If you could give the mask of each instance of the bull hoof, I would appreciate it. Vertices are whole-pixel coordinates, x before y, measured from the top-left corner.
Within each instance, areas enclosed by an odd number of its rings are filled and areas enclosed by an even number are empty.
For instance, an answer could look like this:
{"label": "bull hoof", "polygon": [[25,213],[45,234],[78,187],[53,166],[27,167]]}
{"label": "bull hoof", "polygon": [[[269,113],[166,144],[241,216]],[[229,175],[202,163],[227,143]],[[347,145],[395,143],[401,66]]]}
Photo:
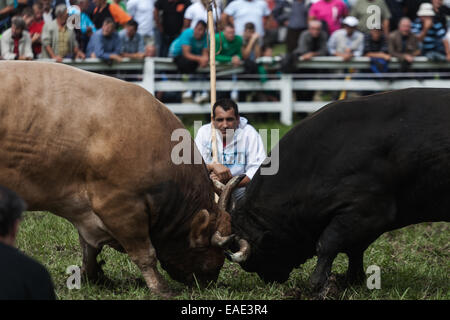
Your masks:
{"label": "bull hoof", "polygon": [[332,299],[336,298],[339,292],[339,290],[336,277],[332,274],[326,281],[324,285],[317,292],[317,299],[321,300]]}
{"label": "bull hoof", "polygon": [[150,289],[152,290],[150,291],[158,297],[164,299],[170,299],[178,295],[177,292],[167,287],[163,287],[165,288],[154,289]]}

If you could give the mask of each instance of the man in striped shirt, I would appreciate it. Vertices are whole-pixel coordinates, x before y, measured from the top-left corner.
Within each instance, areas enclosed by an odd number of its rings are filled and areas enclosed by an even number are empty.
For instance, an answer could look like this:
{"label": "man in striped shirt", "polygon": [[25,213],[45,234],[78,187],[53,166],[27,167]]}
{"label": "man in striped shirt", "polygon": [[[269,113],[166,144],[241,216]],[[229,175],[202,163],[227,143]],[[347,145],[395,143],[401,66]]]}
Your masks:
{"label": "man in striped shirt", "polygon": [[447,61],[446,56],[444,42],[446,31],[445,27],[439,19],[435,19],[435,13],[431,4],[429,3],[422,3],[417,13],[418,18],[416,19],[412,25],[412,31],[420,42],[422,42],[422,54],[432,61]]}

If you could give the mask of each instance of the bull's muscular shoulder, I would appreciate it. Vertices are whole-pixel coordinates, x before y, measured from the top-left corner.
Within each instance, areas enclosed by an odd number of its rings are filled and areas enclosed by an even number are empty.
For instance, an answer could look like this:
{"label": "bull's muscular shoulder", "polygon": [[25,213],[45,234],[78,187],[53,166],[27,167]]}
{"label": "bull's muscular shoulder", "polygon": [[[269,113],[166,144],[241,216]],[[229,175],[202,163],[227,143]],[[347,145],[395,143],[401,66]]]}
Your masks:
{"label": "bull's muscular shoulder", "polygon": [[[174,129],[184,127],[175,115],[143,88],[131,83],[84,71],[68,66],[54,63],[36,62],[0,62],[0,74],[2,78],[2,94],[0,98],[0,128],[7,137],[0,143],[11,145],[16,149],[19,143],[32,146],[34,161],[60,161],[60,156],[64,154],[79,158],[79,163],[84,163],[89,166],[111,170],[110,163],[114,163],[115,168],[135,168],[136,175],[143,174],[142,168],[149,168],[152,162],[154,168],[159,169],[159,162],[170,160],[171,136]],[[66,159],[72,163],[76,163],[75,159]],[[12,159],[14,155],[4,155]],[[51,155],[58,152],[58,157]]]}

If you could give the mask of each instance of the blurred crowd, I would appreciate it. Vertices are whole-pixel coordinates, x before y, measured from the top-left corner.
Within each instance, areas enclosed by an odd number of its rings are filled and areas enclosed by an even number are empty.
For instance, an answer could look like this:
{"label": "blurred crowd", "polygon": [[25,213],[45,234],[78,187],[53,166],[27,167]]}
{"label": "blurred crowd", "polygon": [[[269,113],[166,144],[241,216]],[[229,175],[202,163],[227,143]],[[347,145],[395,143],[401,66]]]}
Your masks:
{"label": "blurred crowd", "polygon": [[[243,66],[247,73],[261,73],[255,59],[264,56],[272,56],[274,47],[283,44],[284,67],[290,69],[299,60],[308,60],[315,56],[338,56],[345,60],[361,56],[371,57],[371,67],[374,72],[386,72],[390,58],[396,56],[402,63],[402,69],[407,70],[416,56],[423,55],[434,61],[450,61],[449,34],[447,30],[447,16],[450,12],[449,1],[439,0],[426,1],[422,0],[215,0],[213,7],[214,27],[216,32],[217,62]],[[192,74],[197,68],[208,65],[207,10],[202,0],[0,0],[1,59],[14,60],[25,60],[47,58],[60,62],[65,58],[79,59],[94,58],[120,62],[124,57],[139,59],[149,56],[173,57],[180,73]]]}

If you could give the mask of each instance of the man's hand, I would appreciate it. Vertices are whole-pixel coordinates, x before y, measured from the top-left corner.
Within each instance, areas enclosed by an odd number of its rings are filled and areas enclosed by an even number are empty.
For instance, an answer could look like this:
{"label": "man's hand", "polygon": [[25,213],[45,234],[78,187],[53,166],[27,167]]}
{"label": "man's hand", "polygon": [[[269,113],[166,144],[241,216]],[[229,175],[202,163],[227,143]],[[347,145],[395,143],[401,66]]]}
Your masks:
{"label": "man's hand", "polygon": [[302,60],[306,61],[311,59],[314,55],[314,53],[313,52],[310,52],[306,53],[301,56],[301,60]]}
{"label": "man's hand", "polygon": [[57,55],[52,58],[55,59],[55,61],[59,63],[63,62],[63,58],[61,56]]}
{"label": "man's hand", "polygon": [[214,180],[218,180],[224,184],[228,182],[232,177],[232,175],[230,169],[223,165],[218,163],[211,163],[213,164],[208,164],[207,167],[210,173],[210,178]]}
{"label": "man's hand", "polygon": [[109,57],[110,59],[115,61],[118,62],[122,62],[123,58],[120,56],[116,54],[111,54]]}
{"label": "man's hand", "polygon": [[414,61],[414,57],[413,56],[409,54],[405,54],[404,57],[404,58],[408,63],[412,63]]}
{"label": "man's hand", "polygon": [[86,57],[84,53],[80,50],[79,49],[76,55],[77,60],[78,59],[83,59],[83,61]]}
{"label": "man's hand", "polygon": [[199,66],[202,68],[207,66],[209,61],[209,60],[208,56],[204,55],[202,55],[201,57],[200,55],[199,62]]}
{"label": "man's hand", "polygon": [[240,60],[239,56],[235,55],[236,56],[233,56],[231,61],[233,66],[236,67],[238,67],[241,63],[241,58]]}

